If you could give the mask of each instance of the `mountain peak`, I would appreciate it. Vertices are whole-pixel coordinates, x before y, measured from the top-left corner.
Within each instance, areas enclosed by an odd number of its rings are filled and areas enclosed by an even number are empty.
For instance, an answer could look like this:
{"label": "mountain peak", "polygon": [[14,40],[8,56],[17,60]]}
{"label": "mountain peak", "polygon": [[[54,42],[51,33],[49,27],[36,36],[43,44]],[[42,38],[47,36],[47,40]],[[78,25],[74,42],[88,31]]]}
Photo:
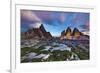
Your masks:
{"label": "mountain peak", "polygon": [[74,28],[72,35],[75,35],[75,33],[80,33],[80,31],[76,28]]}
{"label": "mountain peak", "polygon": [[69,26],[66,30],[66,32],[62,31],[64,32],[61,32],[61,39],[76,39],[80,38],[80,37],[82,34],[79,30],[78,28],[74,28],[73,32]]}
{"label": "mountain peak", "polygon": [[40,29],[41,29],[44,34],[46,31],[43,25],[44,24],[41,24]]}
{"label": "mountain peak", "polygon": [[71,28],[69,26],[66,30],[66,34],[71,33]]}
{"label": "mountain peak", "polygon": [[49,33],[51,32],[47,32],[44,27],[42,23],[41,26],[38,28],[34,28],[30,29],[26,32],[23,34],[21,35],[25,37],[23,38],[30,39],[36,38],[39,39],[44,39],[42,38],[46,39],[44,38],[49,39],[53,38],[51,37],[53,36]]}

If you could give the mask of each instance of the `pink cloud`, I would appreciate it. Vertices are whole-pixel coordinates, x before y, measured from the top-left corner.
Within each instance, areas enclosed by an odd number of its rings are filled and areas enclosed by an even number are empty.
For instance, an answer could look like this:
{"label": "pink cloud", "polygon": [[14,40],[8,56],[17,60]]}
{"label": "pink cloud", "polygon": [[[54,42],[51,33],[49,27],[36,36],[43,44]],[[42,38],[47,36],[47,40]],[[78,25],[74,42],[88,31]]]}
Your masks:
{"label": "pink cloud", "polygon": [[66,15],[62,13],[59,18],[60,22],[63,23],[66,21]]}
{"label": "pink cloud", "polygon": [[[38,18],[37,15],[33,12],[29,10],[21,10],[21,19],[27,20],[26,21],[34,22],[33,23],[29,24],[29,27],[33,27],[33,28],[39,28],[40,24],[41,24],[41,19]],[[34,23],[35,22],[35,23]]]}
{"label": "pink cloud", "polygon": [[41,21],[32,11],[28,10],[21,10],[21,17],[30,21]]}

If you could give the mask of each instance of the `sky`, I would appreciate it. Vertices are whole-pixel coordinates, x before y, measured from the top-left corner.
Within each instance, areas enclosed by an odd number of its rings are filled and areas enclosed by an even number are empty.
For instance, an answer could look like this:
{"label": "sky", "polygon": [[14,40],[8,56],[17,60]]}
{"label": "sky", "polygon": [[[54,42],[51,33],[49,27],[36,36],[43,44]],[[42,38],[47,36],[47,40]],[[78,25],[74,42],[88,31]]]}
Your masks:
{"label": "sky", "polygon": [[62,31],[66,30],[69,26],[70,27],[72,31],[74,28],[78,28],[80,30],[78,31],[85,32],[89,32],[89,23],[90,15],[89,13],[77,12],[60,12],[56,11],[58,12],[54,11],[45,11],[29,10],[21,10],[21,32],[25,32],[29,29],[34,28],[39,28],[41,25],[42,23],[46,31],[51,33],[52,36],[60,36]]}

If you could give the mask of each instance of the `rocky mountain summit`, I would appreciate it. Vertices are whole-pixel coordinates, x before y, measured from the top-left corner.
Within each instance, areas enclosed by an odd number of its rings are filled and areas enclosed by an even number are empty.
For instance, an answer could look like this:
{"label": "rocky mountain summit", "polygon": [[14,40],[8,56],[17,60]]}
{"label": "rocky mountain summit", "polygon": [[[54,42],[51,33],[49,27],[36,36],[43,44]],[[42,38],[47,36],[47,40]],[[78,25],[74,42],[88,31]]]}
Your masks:
{"label": "rocky mountain summit", "polygon": [[51,36],[50,32],[47,32],[44,27],[42,23],[41,26],[38,28],[34,28],[30,29],[26,32],[21,33],[21,39],[51,39],[52,38],[52,34]]}
{"label": "rocky mountain summit", "polygon": [[81,32],[80,32],[78,28],[74,28],[73,32],[69,26],[66,30],[67,31],[63,31],[62,30],[60,39],[62,40],[63,39],[76,40],[88,40],[89,38],[89,36],[84,34]]}

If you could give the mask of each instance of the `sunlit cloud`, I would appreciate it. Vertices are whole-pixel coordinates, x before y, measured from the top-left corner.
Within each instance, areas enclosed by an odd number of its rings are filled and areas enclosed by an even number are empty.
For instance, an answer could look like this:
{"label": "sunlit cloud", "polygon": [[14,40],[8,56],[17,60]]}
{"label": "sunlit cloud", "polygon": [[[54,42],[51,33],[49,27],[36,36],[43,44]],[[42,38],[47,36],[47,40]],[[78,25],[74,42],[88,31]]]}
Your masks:
{"label": "sunlit cloud", "polygon": [[66,14],[65,13],[61,13],[58,19],[59,19],[59,21],[62,25],[67,19]]}
{"label": "sunlit cloud", "polygon": [[29,10],[21,10],[21,16],[22,22],[26,22],[27,24],[27,26],[28,24],[31,29],[31,27],[35,28],[39,28],[39,27],[41,23],[41,19],[37,17],[35,13]]}
{"label": "sunlit cloud", "polygon": [[33,23],[35,24],[30,24],[29,27],[32,28],[39,28],[41,25],[41,23]]}
{"label": "sunlit cloud", "polygon": [[37,21],[41,22],[41,21],[32,11],[28,10],[21,10],[21,18],[29,21],[34,21],[32,22]]}

